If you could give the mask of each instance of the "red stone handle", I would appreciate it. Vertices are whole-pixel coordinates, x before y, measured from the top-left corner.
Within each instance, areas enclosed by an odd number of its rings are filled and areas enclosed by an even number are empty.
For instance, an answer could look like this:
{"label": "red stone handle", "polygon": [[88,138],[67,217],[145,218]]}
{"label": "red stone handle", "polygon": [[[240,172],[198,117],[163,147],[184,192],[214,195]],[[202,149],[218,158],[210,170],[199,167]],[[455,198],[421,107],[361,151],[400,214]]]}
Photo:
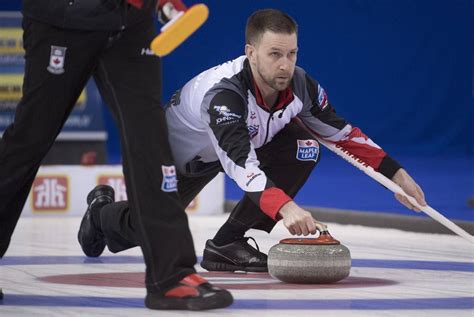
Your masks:
{"label": "red stone handle", "polygon": [[329,233],[328,231],[321,231],[319,237],[317,238],[290,238],[284,239],[280,241],[280,244],[289,244],[310,245],[340,245],[340,242],[332,237]]}

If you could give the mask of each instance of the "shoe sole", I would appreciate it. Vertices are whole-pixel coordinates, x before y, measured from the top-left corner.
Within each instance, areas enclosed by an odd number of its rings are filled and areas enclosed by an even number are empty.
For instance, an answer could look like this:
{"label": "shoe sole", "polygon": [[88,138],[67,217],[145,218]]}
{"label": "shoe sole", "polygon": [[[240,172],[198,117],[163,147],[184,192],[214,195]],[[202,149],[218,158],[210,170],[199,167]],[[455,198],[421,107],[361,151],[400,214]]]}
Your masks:
{"label": "shoe sole", "polygon": [[254,272],[268,272],[268,267],[256,267],[248,266],[246,267],[238,266],[226,263],[206,261],[205,260],[200,263],[201,267],[209,271],[228,271],[233,272],[237,271]]}
{"label": "shoe sole", "polygon": [[230,306],[233,302],[233,298],[231,294],[227,292],[223,292],[212,296],[207,297],[191,298],[164,298],[158,299],[147,296],[145,299],[145,306],[150,309],[163,310],[190,310],[194,311],[214,309],[224,308]]}

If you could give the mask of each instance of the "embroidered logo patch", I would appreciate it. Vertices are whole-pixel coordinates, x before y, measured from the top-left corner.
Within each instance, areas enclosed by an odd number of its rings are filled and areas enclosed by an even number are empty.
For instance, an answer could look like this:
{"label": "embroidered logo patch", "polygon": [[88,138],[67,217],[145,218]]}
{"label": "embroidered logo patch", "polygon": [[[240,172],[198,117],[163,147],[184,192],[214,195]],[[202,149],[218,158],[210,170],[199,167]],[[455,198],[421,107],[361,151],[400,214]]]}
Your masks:
{"label": "embroidered logo patch", "polygon": [[259,125],[250,125],[248,126],[248,130],[250,138],[250,139],[254,138],[258,133],[259,129]]}
{"label": "embroidered logo patch", "polygon": [[247,176],[248,182],[247,180],[246,186],[249,186],[250,183],[258,177],[262,175],[262,173],[255,174],[253,171],[252,173],[248,174]]}
{"label": "embroidered logo patch", "polygon": [[66,47],[55,46],[51,46],[50,60],[49,65],[46,69],[51,73],[57,75],[64,73],[64,65],[65,61]]}
{"label": "embroidered logo patch", "polygon": [[323,110],[327,107],[328,103],[328,98],[326,93],[324,89],[319,85],[318,86],[318,102],[321,110]]}
{"label": "embroidered logo patch", "polygon": [[155,55],[153,51],[149,48],[142,48],[141,51],[141,55],[146,55],[151,56]]}
{"label": "embroidered logo patch", "polygon": [[216,119],[216,125],[233,123],[235,122],[243,116],[233,113],[226,105],[222,105],[220,106],[217,105],[212,108],[218,113],[218,117]]}
{"label": "embroidered logo patch", "polygon": [[213,107],[215,111],[217,111],[219,115],[225,116],[229,114],[227,113],[230,113],[230,110],[226,105],[218,106],[217,105]]}
{"label": "embroidered logo patch", "polygon": [[163,178],[161,189],[165,192],[170,192],[177,191],[177,181],[176,170],[174,166],[167,166],[161,165],[162,170]]}
{"label": "embroidered logo patch", "polygon": [[304,161],[317,161],[319,154],[319,143],[314,140],[311,139],[307,140],[297,140],[297,154],[296,156],[297,160]]}

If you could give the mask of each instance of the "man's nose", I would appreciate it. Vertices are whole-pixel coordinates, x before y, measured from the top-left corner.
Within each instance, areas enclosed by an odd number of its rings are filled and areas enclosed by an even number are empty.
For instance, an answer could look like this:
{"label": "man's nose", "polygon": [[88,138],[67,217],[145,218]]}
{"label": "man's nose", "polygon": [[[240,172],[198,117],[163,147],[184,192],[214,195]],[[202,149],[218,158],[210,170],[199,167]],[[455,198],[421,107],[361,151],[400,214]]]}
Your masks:
{"label": "man's nose", "polygon": [[279,69],[284,71],[289,70],[292,63],[292,62],[289,58],[285,57],[283,57],[279,66]]}
{"label": "man's nose", "polygon": [[285,62],[280,63],[279,69],[284,71],[288,70],[289,66],[289,63],[287,61]]}

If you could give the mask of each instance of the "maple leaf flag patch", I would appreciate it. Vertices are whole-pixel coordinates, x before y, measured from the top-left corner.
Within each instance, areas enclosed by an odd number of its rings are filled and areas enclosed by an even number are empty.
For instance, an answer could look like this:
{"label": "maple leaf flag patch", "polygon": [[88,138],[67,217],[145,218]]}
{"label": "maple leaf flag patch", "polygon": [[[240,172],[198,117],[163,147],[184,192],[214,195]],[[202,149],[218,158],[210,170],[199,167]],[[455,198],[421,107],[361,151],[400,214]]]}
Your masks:
{"label": "maple leaf flag patch", "polygon": [[319,144],[316,140],[310,139],[306,140],[297,140],[297,152],[296,159],[302,161],[317,161],[319,154]]}
{"label": "maple leaf flag patch", "polygon": [[177,191],[177,179],[175,166],[169,166],[161,165],[163,177],[162,184],[161,188],[163,192],[170,192]]}
{"label": "maple leaf flag patch", "polygon": [[56,46],[51,46],[51,50],[49,66],[48,65],[47,69],[50,73],[58,75],[64,73],[64,66],[66,50],[68,48],[64,47]]}

